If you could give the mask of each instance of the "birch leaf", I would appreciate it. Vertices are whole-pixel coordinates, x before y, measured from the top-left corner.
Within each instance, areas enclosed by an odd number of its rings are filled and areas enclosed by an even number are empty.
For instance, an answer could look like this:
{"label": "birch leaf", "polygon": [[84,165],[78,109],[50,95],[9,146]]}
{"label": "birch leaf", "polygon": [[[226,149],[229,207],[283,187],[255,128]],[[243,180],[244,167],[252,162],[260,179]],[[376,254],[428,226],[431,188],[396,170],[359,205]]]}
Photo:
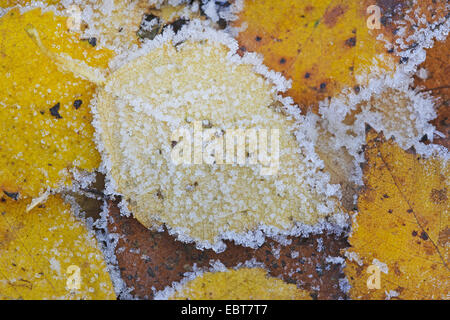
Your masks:
{"label": "birch leaf", "polygon": [[[89,233],[84,223],[75,218],[71,209],[59,196],[51,196],[45,204],[35,208],[31,212],[26,212],[26,206],[30,203],[29,199],[16,201],[3,196],[0,202],[0,299],[115,299],[115,294],[102,253],[99,249],[94,236]],[[79,277],[79,287],[76,279],[71,277]]]}
{"label": "birch leaf", "polygon": [[0,146],[0,189],[12,193],[18,192],[24,196],[37,197],[39,193],[48,188],[56,188],[62,185],[70,185],[71,178],[67,170],[74,167],[89,171],[96,169],[100,162],[100,156],[96,150],[93,140],[94,129],[91,125],[92,117],[88,106],[96,86],[61,70],[39,50],[26,33],[24,29],[28,24],[39,25],[42,31],[42,41],[56,53],[64,53],[93,66],[106,67],[112,53],[104,50],[98,50],[85,41],[80,41],[77,35],[67,31],[66,18],[56,15],[52,12],[42,13],[40,9],[31,10],[21,15],[18,9],[13,9],[0,18],[0,69],[3,75],[0,79],[0,117],[2,121],[0,132],[2,139]]}
{"label": "birch leaf", "polygon": [[229,270],[222,272],[216,272],[206,273],[187,283],[169,299],[210,300],[312,300],[307,292],[299,289],[294,285],[285,283],[281,280],[274,278],[267,277],[265,269],[257,268],[244,268],[237,270]]}
{"label": "birch leaf", "polygon": [[[368,144],[366,152],[368,163],[365,169],[365,188],[359,199],[359,212],[354,222],[352,234],[349,240],[351,246],[346,256],[356,258],[347,263],[346,274],[352,286],[350,294],[353,299],[383,299],[389,297],[395,297],[401,299],[448,299],[449,275],[449,210],[448,198],[450,188],[448,178],[450,171],[446,162],[438,158],[423,159],[414,154],[404,151],[392,141],[386,141],[372,131],[368,136]],[[381,271],[381,289],[370,289],[367,285],[367,270],[370,265],[376,265]]]}

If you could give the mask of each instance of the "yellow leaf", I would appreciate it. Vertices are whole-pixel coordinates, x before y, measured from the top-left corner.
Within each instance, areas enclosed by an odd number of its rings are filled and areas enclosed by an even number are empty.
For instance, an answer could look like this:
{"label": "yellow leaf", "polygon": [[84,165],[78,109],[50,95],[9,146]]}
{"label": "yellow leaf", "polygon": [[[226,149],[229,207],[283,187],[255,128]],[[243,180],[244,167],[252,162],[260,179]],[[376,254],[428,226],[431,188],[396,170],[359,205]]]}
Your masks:
{"label": "yellow leaf", "polygon": [[296,285],[292,284],[288,284],[279,279],[267,276],[267,271],[260,268],[244,268],[236,270],[229,270],[222,272],[212,272],[206,273],[186,283],[176,292],[169,299],[209,300],[311,300],[311,297],[307,291],[298,289]]}
{"label": "yellow leaf", "polygon": [[376,40],[379,31],[369,29],[367,23],[369,16],[367,9],[371,3],[367,1],[326,0],[312,1],[301,1],[283,0],[275,2],[271,0],[252,0],[244,2],[244,8],[234,26],[246,29],[239,33],[238,40],[242,49],[263,54],[265,64],[275,70],[283,73],[286,78],[293,80],[292,89],[287,92],[303,108],[312,105],[316,111],[318,102],[341,91],[345,87],[355,87],[366,84],[368,79],[360,77],[370,72],[371,67],[378,65],[385,72],[393,69],[394,65],[383,43]]}
{"label": "yellow leaf", "polygon": [[26,206],[31,202],[27,199],[17,201],[4,197],[0,200],[0,299],[115,299],[113,287],[101,252],[98,247],[94,236],[88,232],[84,223],[75,218],[69,205],[65,203],[59,196],[51,196],[44,205],[35,208],[30,212],[26,213]]}
{"label": "yellow leaf", "polygon": [[[372,131],[368,136],[368,144],[366,152],[368,163],[365,169],[365,188],[359,199],[359,209],[349,241],[352,247],[347,254],[348,258],[357,255],[353,261],[347,263],[346,274],[352,286],[350,294],[353,299],[381,299],[389,297],[397,297],[401,299],[449,299],[448,292],[450,275],[448,263],[449,229],[448,216],[449,168],[446,162],[438,158],[423,159],[412,153],[404,151],[392,141],[386,141]],[[367,284],[368,278],[372,277],[368,283],[373,284],[375,274],[373,270],[369,273],[366,272],[370,265],[376,265],[381,271],[380,289]]]}
{"label": "yellow leaf", "polygon": [[0,79],[0,117],[2,121],[0,128],[1,143],[0,148],[0,190],[11,192],[19,192],[24,196],[35,197],[46,188],[56,188],[63,184],[70,185],[70,178],[65,170],[74,167],[89,171],[96,169],[101,161],[93,140],[94,129],[91,125],[92,117],[90,113],[89,104],[95,89],[95,85],[58,69],[52,61],[42,54],[23,29],[29,24],[38,25],[43,32],[42,41],[47,44],[52,52],[67,54],[92,66],[106,67],[113,53],[106,50],[98,50],[85,41],[80,41],[77,34],[68,32],[65,17],[57,16],[52,12],[42,13],[40,9],[29,11],[21,15],[18,9],[12,9],[0,19],[0,69],[3,76]]}

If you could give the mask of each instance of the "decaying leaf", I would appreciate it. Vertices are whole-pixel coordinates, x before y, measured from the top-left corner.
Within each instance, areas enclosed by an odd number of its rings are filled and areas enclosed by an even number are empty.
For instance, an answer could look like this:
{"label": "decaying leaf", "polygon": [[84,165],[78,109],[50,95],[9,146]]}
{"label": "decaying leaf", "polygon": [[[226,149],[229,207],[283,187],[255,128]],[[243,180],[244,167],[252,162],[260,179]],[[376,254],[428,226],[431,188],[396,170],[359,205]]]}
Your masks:
{"label": "decaying leaf", "polygon": [[115,293],[104,260],[93,235],[89,233],[84,223],[74,217],[72,210],[59,196],[51,196],[45,204],[35,208],[30,212],[26,212],[26,208],[30,201],[26,199],[16,201],[4,196],[0,198],[0,299],[115,299]]}
{"label": "decaying leaf", "polygon": [[308,291],[313,299],[345,299],[346,295],[341,289],[341,284],[344,280],[341,263],[344,261],[339,250],[347,247],[345,235],[323,234],[297,238],[289,237],[284,244],[268,239],[261,247],[254,249],[243,247],[227,241],[227,249],[223,252],[217,253],[212,250],[198,250],[194,244],[186,244],[178,241],[167,233],[148,230],[134,218],[121,215],[119,209],[114,203],[110,202],[108,209],[108,233],[119,235],[115,251],[122,278],[128,288],[133,288],[130,292],[134,297],[141,299],[154,299],[154,293],[149,288],[160,291],[175,282],[182,281],[185,273],[194,271],[194,266],[203,270],[209,268],[212,261],[219,261],[228,268],[234,268],[249,261],[262,266],[267,270],[270,276],[279,278],[287,283],[296,285],[301,289]]}
{"label": "decaying leaf", "polygon": [[[404,151],[392,141],[385,141],[383,137],[371,132],[368,137],[368,145],[365,153],[368,161],[365,171],[365,188],[358,201],[359,212],[355,219],[352,234],[349,240],[352,247],[346,254],[350,259],[347,264],[346,273],[352,287],[350,294],[353,299],[382,299],[392,297],[403,299],[448,299],[448,292],[450,275],[448,250],[449,246],[449,206],[448,202],[449,192],[449,168],[447,162],[437,158],[424,159],[412,153]],[[368,288],[367,282],[369,275],[366,271],[371,264],[377,266],[381,272],[380,289]]]}
{"label": "decaying leaf", "polygon": [[312,300],[307,291],[300,290],[294,285],[285,283],[281,280],[274,278],[267,277],[265,269],[256,268],[243,268],[238,270],[230,270],[218,272],[205,273],[185,284],[170,297],[170,299],[179,299],[202,300],[208,299],[217,300]]}
{"label": "decaying leaf", "polygon": [[79,40],[77,34],[69,33],[66,26],[66,17],[58,16],[51,12],[42,13],[39,8],[20,14],[19,9],[13,9],[0,18],[0,67],[3,75],[0,79],[0,119],[1,117],[0,134],[2,141],[0,145],[0,191],[19,192],[21,196],[37,197],[43,190],[70,184],[69,169],[74,167],[89,171],[96,169],[100,162],[100,156],[96,150],[93,140],[94,129],[91,125],[92,117],[88,106],[95,89],[95,85],[58,69],[53,62],[43,55],[27,35],[24,29],[29,24],[40,25],[42,32],[42,41],[54,52],[60,54],[64,53],[93,66],[105,67],[112,55],[110,51],[94,49],[89,43]]}
{"label": "decaying leaf", "polygon": [[238,34],[238,40],[243,50],[260,52],[264,55],[264,63],[272,69],[282,72],[285,77],[293,80],[292,88],[287,92],[305,111],[311,105],[316,112],[318,102],[336,94],[346,87],[354,88],[366,84],[367,80],[363,76],[376,66],[385,72],[392,70],[394,66],[383,42],[376,40],[379,30],[369,30],[367,23],[369,16],[366,11],[370,4],[365,1],[324,0],[316,1],[294,1],[286,0],[274,2],[270,0],[251,0],[244,3],[244,8],[234,26],[245,29]]}
{"label": "decaying leaf", "polygon": [[[450,115],[450,86],[448,76],[450,73],[450,67],[448,63],[450,59],[450,39],[448,38],[444,41],[440,42],[436,42],[432,49],[427,50],[427,57],[424,63],[419,66],[419,71],[415,78],[415,85],[421,87],[423,91],[428,92],[436,99],[437,118],[432,121],[432,123],[443,136],[435,136],[432,143],[441,144],[450,150],[450,125],[449,121]],[[425,140],[430,140],[431,137],[424,137]]]}

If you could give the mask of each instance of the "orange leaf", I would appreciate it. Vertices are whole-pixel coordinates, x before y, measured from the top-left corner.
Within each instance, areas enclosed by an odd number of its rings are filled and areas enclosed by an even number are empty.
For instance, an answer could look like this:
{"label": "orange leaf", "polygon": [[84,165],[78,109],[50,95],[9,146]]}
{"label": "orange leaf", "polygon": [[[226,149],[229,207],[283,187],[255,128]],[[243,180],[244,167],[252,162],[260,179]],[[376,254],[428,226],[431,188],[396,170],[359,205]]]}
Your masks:
{"label": "orange leaf", "polygon": [[384,43],[376,40],[378,30],[369,30],[367,23],[369,16],[366,9],[371,5],[361,1],[328,0],[312,1],[295,1],[285,0],[274,2],[270,0],[259,0],[255,1],[246,1],[243,10],[239,15],[239,20],[233,24],[240,27],[247,26],[245,30],[239,33],[238,40],[242,49],[262,53],[264,57],[264,63],[271,68],[284,74],[284,76],[293,80],[292,88],[288,93],[299,104],[305,108],[313,104],[317,108],[316,103],[339,92],[345,87],[357,87],[364,84],[359,81],[357,77],[368,72],[370,67],[377,63],[383,68],[389,70],[394,66],[390,64]]}

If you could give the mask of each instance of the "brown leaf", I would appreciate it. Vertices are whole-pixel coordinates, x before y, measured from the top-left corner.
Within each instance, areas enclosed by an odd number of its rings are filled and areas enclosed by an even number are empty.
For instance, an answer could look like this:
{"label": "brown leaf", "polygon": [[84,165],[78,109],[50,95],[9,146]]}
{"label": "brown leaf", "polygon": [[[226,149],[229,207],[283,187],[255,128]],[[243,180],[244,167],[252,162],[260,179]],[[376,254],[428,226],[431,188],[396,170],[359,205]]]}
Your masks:
{"label": "brown leaf", "polygon": [[428,92],[437,99],[436,108],[438,116],[432,123],[444,136],[433,140],[433,143],[439,144],[445,146],[446,148],[450,148],[450,126],[449,122],[450,112],[450,82],[448,78],[450,71],[450,67],[448,63],[450,56],[450,41],[448,37],[447,40],[442,42],[436,42],[432,49],[427,50],[427,56],[426,60],[419,68],[424,68],[427,72],[425,80],[417,76],[415,78],[415,85],[418,86],[424,87],[423,91]]}

